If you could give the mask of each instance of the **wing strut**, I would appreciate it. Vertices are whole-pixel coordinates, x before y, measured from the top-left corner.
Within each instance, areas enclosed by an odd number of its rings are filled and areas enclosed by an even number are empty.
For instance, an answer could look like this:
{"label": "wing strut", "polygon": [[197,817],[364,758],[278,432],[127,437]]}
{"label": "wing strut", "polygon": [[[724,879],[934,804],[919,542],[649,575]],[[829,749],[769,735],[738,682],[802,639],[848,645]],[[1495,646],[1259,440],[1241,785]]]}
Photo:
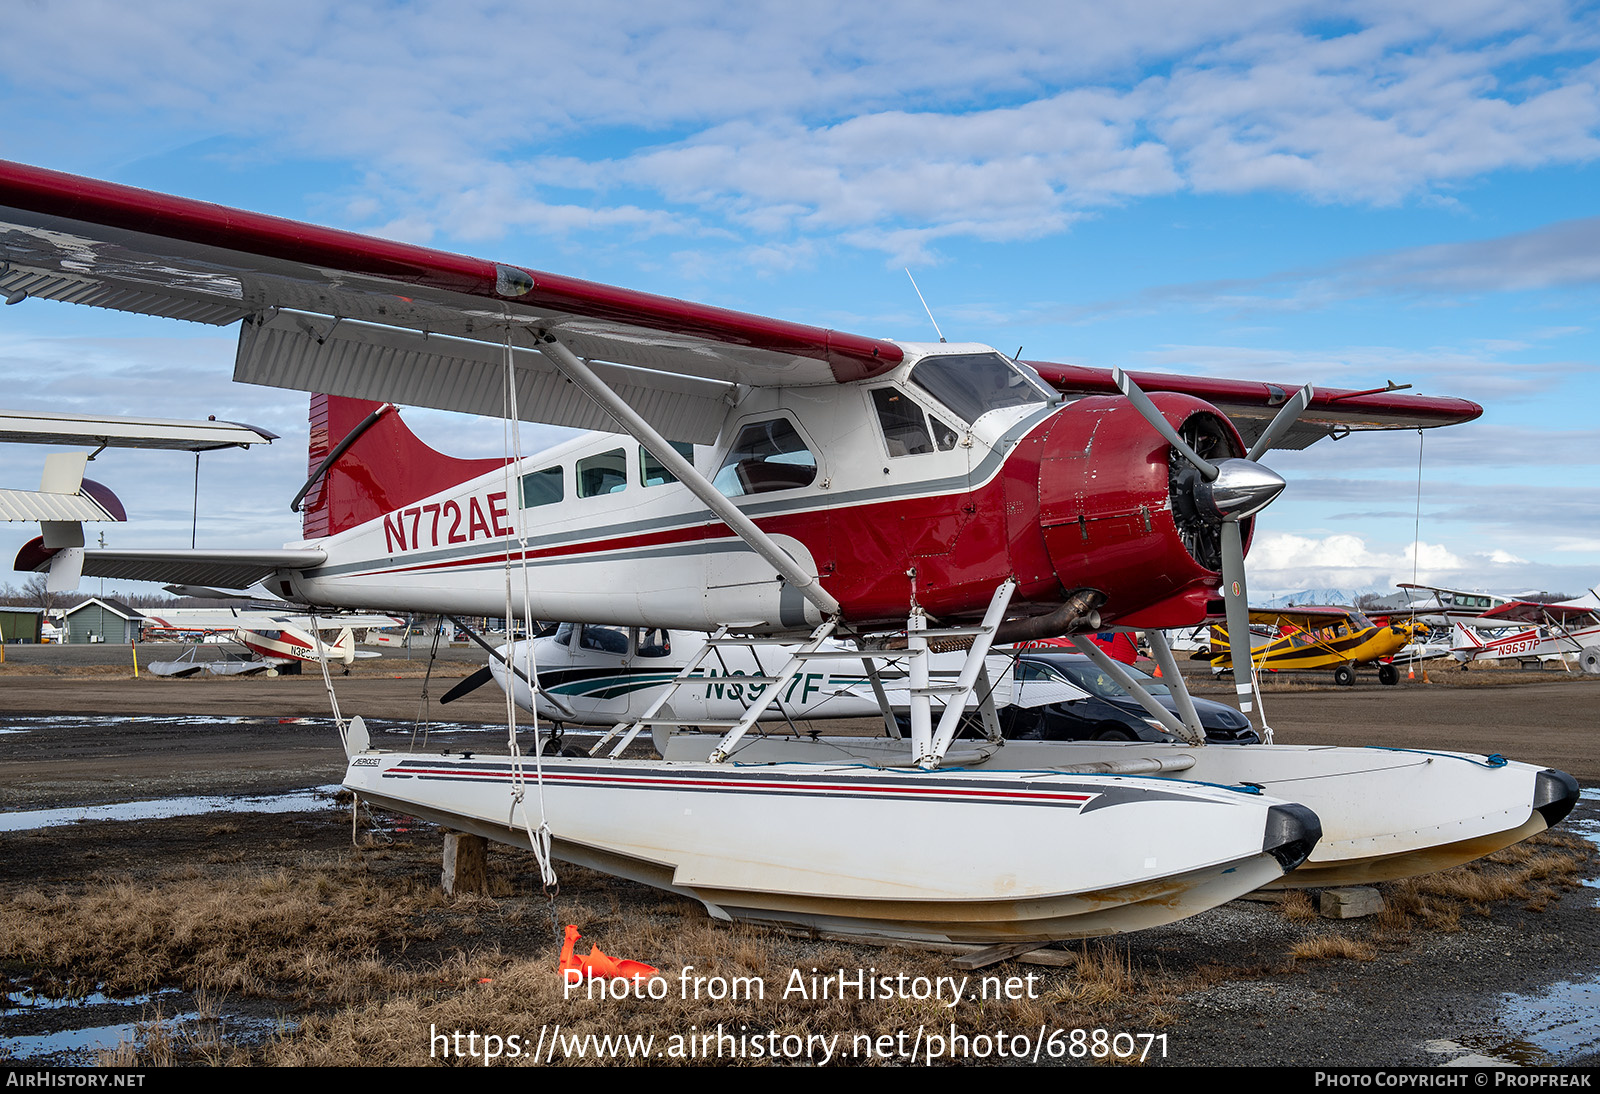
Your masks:
{"label": "wing strut", "polygon": [[1203,732],[1196,734],[1156,700],[1141,683],[1128,673],[1093,642],[1084,636],[1072,636],[1071,640],[1078,650],[1090,658],[1094,664],[1113,678],[1120,685],[1175,737],[1192,745],[1205,745],[1205,738]]}
{"label": "wing strut", "polygon": [[1189,732],[1185,737],[1193,743],[1205,743],[1205,733],[1186,683],[1164,632],[1158,629],[1152,629],[1145,632],[1145,636],[1177,706],[1181,720]]}
{"label": "wing strut", "polygon": [[739,537],[778,571],[782,578],[810,601],[824,617],[838,618],[841,611],[839,603],[780,546],[722,494],[635,411],[606,385],[583,360],[547,332],[540,332],[537,345],[539,351],[606,411]]}

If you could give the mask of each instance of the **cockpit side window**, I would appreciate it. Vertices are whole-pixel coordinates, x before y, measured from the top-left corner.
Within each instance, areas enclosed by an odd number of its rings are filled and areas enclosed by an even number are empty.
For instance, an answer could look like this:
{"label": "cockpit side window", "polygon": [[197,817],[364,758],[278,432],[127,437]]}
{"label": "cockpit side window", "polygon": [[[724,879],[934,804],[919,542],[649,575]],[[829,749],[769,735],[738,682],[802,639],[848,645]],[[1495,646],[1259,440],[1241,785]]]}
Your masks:
{"label": "cockpit side window", "polygon": [[933,451],[934,447],[927,425],[926,417],[921,407],[895,387],[874,388],[871,394],[889,454],[893,457],[922,454]]}
{"label": "cockpit side window", "polygon": [[735,497],[807,486],[817,477],[817,466],[815,458],[788,418],[780,417],[744,426],[713,479],[713,485],[726,496]]}
{"label": "cockpit side window", "polygon": [[918,403],[895,386],[872,389],[871,395],[889,455],[893,457],[921,454],[937,450],[948,451],[959,441],[959,434],[935,416],[926,414]]}
{"label": "cockpit side window", "polygon": [[988,411],[1009,407],[1048,402],[1051,396],[1034,380],[998,353],[930,356],[919,361],[911,370],[910,380],[969,424]]}

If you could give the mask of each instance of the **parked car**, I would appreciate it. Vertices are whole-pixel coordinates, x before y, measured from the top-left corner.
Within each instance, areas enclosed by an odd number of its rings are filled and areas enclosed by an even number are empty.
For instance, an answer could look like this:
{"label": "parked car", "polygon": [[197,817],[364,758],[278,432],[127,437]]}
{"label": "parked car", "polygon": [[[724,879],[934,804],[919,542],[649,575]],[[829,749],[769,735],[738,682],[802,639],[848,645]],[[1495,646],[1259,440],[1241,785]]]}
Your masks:
{"label": "parked car", "polygon": [[[1017,684],[1017,701],[999,711],[1003,735],[1008,739],[1056,741],[1093,740],[1171,741],[1171,734],[1128,692],[1086,655],[1027,650],[1020,656],[1013,671]],[[1209,744],[1253,744],[1261,741],[1246,715],[1221,703],[1195,698],[1193,703]],[[1177,706],[1166,683],[1132,666],[1122,666],[1166,708],[1177,714]],[[1037,698],[1040,691],[1066,697],[1027,706],[1030,684]]]}

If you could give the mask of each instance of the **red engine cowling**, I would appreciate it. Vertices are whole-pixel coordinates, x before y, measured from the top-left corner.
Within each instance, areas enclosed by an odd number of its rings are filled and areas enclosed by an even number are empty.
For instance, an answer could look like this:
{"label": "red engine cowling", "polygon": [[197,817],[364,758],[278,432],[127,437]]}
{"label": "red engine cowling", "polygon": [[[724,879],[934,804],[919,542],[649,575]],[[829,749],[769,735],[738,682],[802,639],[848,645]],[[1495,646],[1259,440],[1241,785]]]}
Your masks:
{"label": "red engine cowling", "polygon": [[[1125,398],[1095,396],[1078,400],[1057,414],[1042,439],[1038,477],[1038,527],[1055,574],[1065,592],[1088,587],[1106,594],[1100,612],[1105,623],[1158,627],[1190,626],[1206,616],[1220,584],[1220,530],[1191,500],[1196,473],[1138,413]],[[1160,392],[1151,399],[1184,438],[1209,460],[1240,456],[1246,449],[1237,431],[1223,414],[1200,399]]]}

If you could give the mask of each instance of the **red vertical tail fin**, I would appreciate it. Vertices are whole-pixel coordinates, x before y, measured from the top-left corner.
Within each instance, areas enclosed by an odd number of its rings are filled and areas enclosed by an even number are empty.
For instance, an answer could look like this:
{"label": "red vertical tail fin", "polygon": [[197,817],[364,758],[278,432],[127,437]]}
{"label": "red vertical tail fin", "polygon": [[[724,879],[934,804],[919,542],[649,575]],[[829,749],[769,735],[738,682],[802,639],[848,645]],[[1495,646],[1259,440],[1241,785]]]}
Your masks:
{"label": "red vertical tail fin", "polygon": [[[304,539],[327,537],[372,520],[462,482],[500,468],[504,462],[497,459],[458,459],[435,451],[411,432],[394,409],[381,416],[328,467],[305,495],[302,513]],[[315,393],[310,399],[308,475],[313,475],[335,448],[384,403]]]}

